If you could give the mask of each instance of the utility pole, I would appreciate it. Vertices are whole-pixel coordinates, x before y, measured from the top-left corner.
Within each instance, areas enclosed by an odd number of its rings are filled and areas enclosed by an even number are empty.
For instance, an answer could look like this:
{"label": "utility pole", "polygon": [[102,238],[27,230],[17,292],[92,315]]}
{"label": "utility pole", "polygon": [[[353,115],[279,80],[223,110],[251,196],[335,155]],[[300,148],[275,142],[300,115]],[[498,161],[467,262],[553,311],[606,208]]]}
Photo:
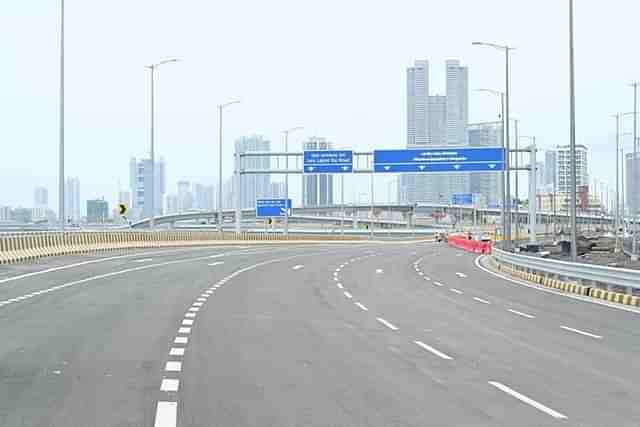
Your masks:
{"label": "utility pole", "polygon": [[571,239],[571,261],[577,261],[577,232],[576,209],[577,200],[576,187],[577,183],[575,133],[575,95],[574,76],[575,72],[574,67],[574,40],[573,17],[573,0],[569,0],[569,48],[570,82],[570,150],[570,217]]}

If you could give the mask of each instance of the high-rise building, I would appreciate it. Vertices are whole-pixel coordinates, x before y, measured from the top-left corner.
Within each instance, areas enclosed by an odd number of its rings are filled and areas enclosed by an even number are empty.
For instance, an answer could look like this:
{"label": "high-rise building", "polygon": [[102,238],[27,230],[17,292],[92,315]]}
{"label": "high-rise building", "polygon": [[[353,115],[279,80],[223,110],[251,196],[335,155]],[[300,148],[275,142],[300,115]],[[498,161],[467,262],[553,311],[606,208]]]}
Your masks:
{"label": "high-rise building", "polygon": [[285,183],[283,182],[271,182],[270,188],[270,192],[269,197],[276,198],[284,198],[285,196]]}
{"label": "high-rise building", "polygon": [[7,206],[0,206],[0,221],[10,221],[12,218],[12,211],[11,207]]}
{"label": "high-rise building", "polygon": [[[265,198],[269,196],[270,188],[270,175],[266,174],[243,174],[241,181],[241,208],[255,208],[257,198]],[[259,135],[248,136],[236,139],[236,150],[238,153],[259,152],[270,152],[270,142]],[[245,157],[243,160],[243,167],[254,171],[259,170],[267,170],[271,167],[269,158],[252,157]]]}
{"label": "high-rise building", "polygon": [[14,209],[13,210],[12,215],[14,220],[19,223],[31,223],[32,221],[32,209],[19,207]]}
{"label": "high-rise building", "polygon": [[108,202],[103,199],[87,200],[86,204],[87,208],[87,223],[91,224],[104,223],[109,219],[109,209]]}
{"label": "high-rise building", "polygon": [[447,145],[454,145],[458,146],[467,145],[466,129],[468,122],[468,71],[467,67],[460,66],[459,60],[446,60],[446,109],[447,131]]}
{"label": "high-rise building", "polygon": [[625,202],[629,212],[637,215],[640,211],[640,153],[636,153],[635,161],[633,161],[633,153],[627,153],[625,156],[625,180],[626,198]]}
{"label": "high-rise building", "polygon": [[43,187],[36,187],[34,191],[34,207],[37,208],[47,208],[48,206],[48,192],[47,188]]}
{"label": "high-rise building", "polygon": [[214,196],[215,192],[213,184],[209,186],[200,184],[194,184],[194,200],[195,208],[205,210],[214,210]]}
{"label": "high-rise building", "polygon": [[[427,60],[415,61],[414,66],[407,69],[407,148],[423,147],[462,146],[468,145],[467,134],[468,112],[468,68],[460,65],[458,60],[446,60],[446,96],[429,96],[429,64]],[[470,189],[469,173],[452,173],[450,174],[403,174],[400,179],[399,192],[399,200],[406,203],[421,202],[447,203],[454,193],[468,193]]]}
{"label": "high-rise building", "polygon": [[545,153],[545,172],[544,183],[547,188],[552,192],[555,185],[557,185],[557,179],[556,175],[557,169],[557,152],[554,150],[546,150]]}
{"label": "high-rise building", "polygon": [[[327,174],[303,174],[302,181],[302,201],[303,207],[312,207],[334,205],[333,175]],[[312,137],[303,142],[303,150],[329,150],[333,149],[333,143],[322,137]]]}
{"label": "high-rise building", "polygon": [[76,177],[67,177],[65,185],[65,214],[68,222],[77,223],[81,221],[80,202],[80,180]]}
{"label": "high-rise building", "polygon": [[177,185],[178,191],[177,195],[178,201],[178,212],[183,212],[189,210],[193,208],[193,196],[191,192],[191,186],[189,181],[184,180],[182,181],[178,181]]}
{"label": "high-rise building", "polygon": [[123,204],[129,208],[131,208],[131,191],[121,190],[118,193],[118,202],[119,204]]}
{"label": "high-rise building", "polygon": [[178,207],[178,196],[174,194],[169,194],[165,197],[166,203],[166,211],[165,209],[166,214],[175,214],[179,212]]}
{"label": "high-rise building", "polygon": [[547,193],[546,188],[545,182],[546,178],[546,164],[543,162],[536,162],[536,169],[535,173],[536,181],[536,194],[542,194]]}
{"label": "high-rise building", "polygon": [[[151,207],[152,201],[151,197],[152,176],[150,159],[142,159],[130,158],[130,186],[132,197],[132,217],[147,218],[151,216]],[[166,189],[165,172],[165,162],[163,158],[155,162],[155,177],[153,177],[154,197],[154,205],[155,215],[161,215],[163,211],[163,200]]]}
{"label": "high-rise building", "polygon": [[429,64],[427,60],[416,60],[413,67],[407,67],[407,146],[423,146],[428,143],[429,133],[428,129],[429,79]]}
{"label": "high-rise building", "polygon": [[[501,204],[502,196],[502,182],[500,173],[474,173],[470,181],[469,192],[473,194],[480,194],[489,206],[496,206]],[[468,129],[468,133],[469,145],[473,147],[494,146],[500,146],[502,135],[502,122],[490,122],[488,123],[469,124]]]}
{"label": "high-rise building", "polygon": [[[571,189],[571,160],[570,149],[568,145],[563,145],[556,148],[557,155],[556,160],[557,192],[563,194],[569,194]],[[589,185],[587,162],[587,146],[576,144],[576,189]]]}

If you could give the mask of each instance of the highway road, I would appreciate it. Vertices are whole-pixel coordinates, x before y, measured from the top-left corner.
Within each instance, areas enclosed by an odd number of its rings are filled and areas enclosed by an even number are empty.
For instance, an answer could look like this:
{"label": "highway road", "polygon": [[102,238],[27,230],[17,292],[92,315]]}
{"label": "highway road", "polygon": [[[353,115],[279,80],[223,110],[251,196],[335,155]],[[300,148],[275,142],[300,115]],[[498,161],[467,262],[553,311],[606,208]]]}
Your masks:
{"label": "highway road", "polygon": [[150,250],[107,255],[59,258],[0,268],[0,426],[156,426],[574,426],[640,426],[640,313],[523,286],[485,271],[478,256],[431,242],[250,246]]}

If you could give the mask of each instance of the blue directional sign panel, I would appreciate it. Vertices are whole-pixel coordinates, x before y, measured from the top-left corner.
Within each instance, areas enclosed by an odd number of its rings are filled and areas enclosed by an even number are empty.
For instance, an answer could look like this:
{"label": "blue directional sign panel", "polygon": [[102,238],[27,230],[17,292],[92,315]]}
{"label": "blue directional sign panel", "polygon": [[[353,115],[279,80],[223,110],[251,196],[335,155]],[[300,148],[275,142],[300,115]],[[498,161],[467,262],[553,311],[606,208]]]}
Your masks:
{"label": "blue directional sign panel", "polygon": [[451,201],[452,205],[465,206],[473,205],[473,194],[471,193],[454,193],[456,194],[452,194],[452,196]]}
{"label": "blue directional sign panel", "polygon": [[477,148],[439,148],[395,150],[374,150],[374,172],[402,173],[409,172],[413,173],[428,172],[495,172],[504,170],[504,149],[499,147],[481,147]]}
{"label": "blue directional sign panel", "polygon": [[304,165],[303,169],[304,173],[351,173],[353,169],[353,152],[349,150],[306,150],[304,153]]}
{"label": "blue directional sign panel", "polygon": [[288,209],[291,209],[292,204],[291,199],[256,199],[256,217],[284,217]]}

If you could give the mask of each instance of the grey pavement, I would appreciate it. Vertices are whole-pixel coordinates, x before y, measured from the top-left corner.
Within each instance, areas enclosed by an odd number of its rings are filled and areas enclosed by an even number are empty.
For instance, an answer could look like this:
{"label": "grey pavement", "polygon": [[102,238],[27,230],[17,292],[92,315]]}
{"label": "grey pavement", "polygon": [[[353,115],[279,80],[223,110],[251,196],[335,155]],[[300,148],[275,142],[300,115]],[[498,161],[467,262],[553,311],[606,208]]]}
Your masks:
{"label": "grey pavement", "polygon": [[[0,426],[503,426],[635,426],[640,425],[640,409],[637,405],[640,380],[638,314],[576,300],[521,286],[479,270],[475,256],[434,243],[364,244],[202,248],[138,251],[136,255],[105,260],[95,256],[64,258],[0,269],[0,363]],[[90,263],[7,281],[7,277],[96,260]]]}

